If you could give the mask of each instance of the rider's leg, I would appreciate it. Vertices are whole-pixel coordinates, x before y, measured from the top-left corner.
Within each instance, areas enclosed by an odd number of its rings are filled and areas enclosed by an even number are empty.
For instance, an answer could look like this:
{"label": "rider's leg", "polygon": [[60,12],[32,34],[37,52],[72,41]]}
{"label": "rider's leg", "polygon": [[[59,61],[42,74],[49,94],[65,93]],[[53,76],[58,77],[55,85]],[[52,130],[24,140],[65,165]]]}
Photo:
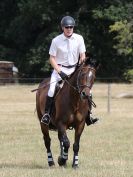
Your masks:
{"label": "rider's leg", "polygon": [[58,82],[58,76],[57,72],[54,71],[56,70],[54,70],[51,76],[50,85],[50,89],[49,87],[47,98],[46,96],[46,101],[44,114],[41,120],[41,123],[43,123],[47,125],[50,123],[50,116],[53,100],[53,95],[54,97],[56,83]]}
{"label": "rider's leg", "polygon": [[88,117],[86,118],[86,122],[87,126],[92,125],[90,124],[95,124],[99,119],[98,118],[94,118],[91,116],[92,112],[91,113],[92,107],[91,101],[89,101],[89,99],[92,100],[92,94],[90,94],[89,97],[88,102],[90,110],[88,112]]}
{"label": "rider's leg", "polygon": [[47,96],[46,101],[45,108],[45,112],[41,120],[41,123],[43,123],[47,125],[50,123],[50,113],[53,101],[53,97],[51,97]]}

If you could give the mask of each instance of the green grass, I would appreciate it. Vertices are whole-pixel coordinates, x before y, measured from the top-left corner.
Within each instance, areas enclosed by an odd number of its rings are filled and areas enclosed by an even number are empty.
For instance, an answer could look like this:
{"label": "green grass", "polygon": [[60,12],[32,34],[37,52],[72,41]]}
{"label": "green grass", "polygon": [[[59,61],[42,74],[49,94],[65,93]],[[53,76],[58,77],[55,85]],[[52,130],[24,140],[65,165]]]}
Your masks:
{"label": "green grass", "polygon": [[37,85],[29,86],[24,85],[22,86],[18,85],[14,86],[9,85],[7,86],[0,86],[0,177],[42,177],[44,176],[51,177],[55,176],[60,177],[64,176],[69,177],[73,176],[80,177],[133,177],[133,105],[133,99],[117,99],[116,97],[119,93],[126,92],[132,92],[133,85],[119,84],[111,84],[111,114],[107,113],[107,84],[95,84],[93,90],[94,100],[97,105],[97,109],[92,109],[96,116],[100,116],[100,122],[94,126],[86,127],[82,135],[81,139],[79,155],[79,169],[73,170],[71,167],[73,156],[73,152],[72,148],[73,144],[74,131],[68,131],[68,136],[70,140],[71,144],[69,152],[69,157],[67,167],[63,168],[59,167],[57,161],[59,153],[59,144],[56,132],[50,132],[52,143],[52,151],[56,165],[52,169],[48,167],[47,160],[46,151],[44,146],[40,126],[35,111],[35,93],[31,93],[30,90],[37,87]]}

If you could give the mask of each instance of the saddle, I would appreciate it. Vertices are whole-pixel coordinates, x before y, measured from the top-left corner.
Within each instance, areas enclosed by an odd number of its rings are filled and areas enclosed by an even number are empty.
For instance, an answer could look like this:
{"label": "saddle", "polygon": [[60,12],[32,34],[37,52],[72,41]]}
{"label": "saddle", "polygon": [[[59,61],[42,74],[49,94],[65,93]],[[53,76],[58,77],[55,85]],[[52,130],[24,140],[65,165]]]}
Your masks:
{"label": "saddle", "polygon": [[55,87],[54,100],[55,100],[57,95],[58,95],[59,92],[62,88],[64,84],[64,82],[65,81],[62,80],[58,81]]}

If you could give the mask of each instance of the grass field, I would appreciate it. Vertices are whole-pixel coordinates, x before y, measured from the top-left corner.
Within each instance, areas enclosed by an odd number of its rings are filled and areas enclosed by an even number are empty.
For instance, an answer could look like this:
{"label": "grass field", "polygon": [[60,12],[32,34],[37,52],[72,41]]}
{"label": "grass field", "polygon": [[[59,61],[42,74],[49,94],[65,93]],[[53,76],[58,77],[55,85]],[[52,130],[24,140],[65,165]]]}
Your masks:
{"label": "grass field", "polygon": [[46,151],[44,147],[40,126],[35,111],[35,92],[31,94],[31,90],[37,87],[37,85],[16,85],[0,86],[0,177],[54,177],[60,177],[64,176],[69,177],[73,176],[80,177],[133,177],[133,99],[119,98],[119,99],[115,97],[120,93],[129,93],[133,92],[133,84],[129,85],[125,84],[111,84],[111,113],[107,114],[107,84],[95,84],[93,89],[94,101],[97,105],[97,108],[93,110],[94,115],[100,117],[100,121],[98,124],[85,128],[81,138],[79,157],[79,169],[75,170],[71,168],[73,153],[72,149],[74,132],[72,131],[68,131],[68,136],[71,143],[69,154],[68,164],[66,168],[58,167],[57,160],[59,153],[59,144],[56,132],[50,132],[52,141],[52,149],[54,158],[56,165],[54,168],[50,169],[47,164],[47,160]]}

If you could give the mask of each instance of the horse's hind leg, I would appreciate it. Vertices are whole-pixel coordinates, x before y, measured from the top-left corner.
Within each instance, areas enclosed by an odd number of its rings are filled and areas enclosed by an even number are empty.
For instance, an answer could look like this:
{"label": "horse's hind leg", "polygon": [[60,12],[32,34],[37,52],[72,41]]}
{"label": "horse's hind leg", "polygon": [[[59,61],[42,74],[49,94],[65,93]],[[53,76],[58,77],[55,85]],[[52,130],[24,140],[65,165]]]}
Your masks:
{"label": "horse's hind leg", "polygon": [[51,148],[51,139],[49,135],[49,132],[48,127],[44,126],[46,125],[41,125],[41,129],[43,134],[43,138],[44,140],[45,146],[47,150],[48,165],[51,166],[55,165],[52,154],[51,150],[50,146]]}
{"label": "horse's hind leg", "polygon": [[60,155],[58,159],[58,164],[61,166],[65,166],[66,164],[67,159],[68,161],[68,152],[70,145],[69,139],[68,138],[66,134],[66,131],[65,130],[61,130],[61,132],[59,129],[58,133],[58,137],[60,142],[60,146],[61,150]]}
{"label": "horse's hind leg", "polygon": [[82,124],[76,126],[75,131],[75,140],[73,146],[74,155],[73,158],[73,162],[72,166],[73,168],[77,168],[78,166],[78,158],[79,160],[78,156],[79,148],[80,139],[82,132],[83,131],[85,122],[80,123]]}

